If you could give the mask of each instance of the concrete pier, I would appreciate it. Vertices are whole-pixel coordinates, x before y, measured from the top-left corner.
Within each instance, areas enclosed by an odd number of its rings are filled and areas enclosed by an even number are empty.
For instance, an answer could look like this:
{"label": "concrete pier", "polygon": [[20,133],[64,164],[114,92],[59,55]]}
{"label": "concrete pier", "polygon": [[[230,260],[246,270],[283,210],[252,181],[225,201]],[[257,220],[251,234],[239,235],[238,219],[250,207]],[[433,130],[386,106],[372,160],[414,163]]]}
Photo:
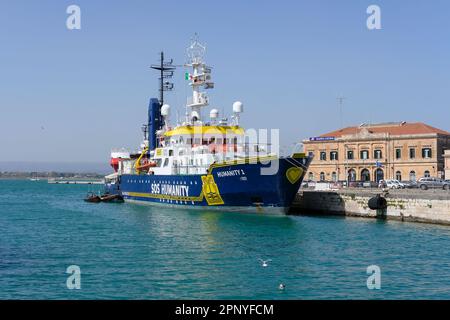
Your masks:
{"label": "concrete pier", "polygon": [[441,190],[432,190],[424,191],[416,189],[396,190],[390,190],[385,197],[387,201],[388,205],[387,209],[381,210],[371,210],[368,206],[369,199],[383,192],[379,189],[345,189],[334,191],[319,191],[301,190],[297,196],[290,210],[290,214],[296,214],[315,215],[313,214],[352,216],[371,218],[390,219],[405,221],[442,224],[450,225],[450,192]]}

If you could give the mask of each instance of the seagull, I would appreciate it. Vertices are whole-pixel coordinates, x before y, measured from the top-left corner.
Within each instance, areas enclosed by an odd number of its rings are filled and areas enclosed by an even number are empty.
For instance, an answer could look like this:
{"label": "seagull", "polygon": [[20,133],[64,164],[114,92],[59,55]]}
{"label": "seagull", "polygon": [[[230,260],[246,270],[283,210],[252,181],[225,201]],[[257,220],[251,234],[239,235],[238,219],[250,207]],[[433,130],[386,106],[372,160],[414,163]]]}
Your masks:
{"label": "seagull", "polygon": [[282,283],[280,283],[279,288],[279,290],[284,290],[285,289],[285,285]]}
{"label": "seagull", "polygon": [[266,267],[268,266],[268,262],[272,261],[271,259],[265,260],[259,259],[259,260],[261,263],[262,267]]}

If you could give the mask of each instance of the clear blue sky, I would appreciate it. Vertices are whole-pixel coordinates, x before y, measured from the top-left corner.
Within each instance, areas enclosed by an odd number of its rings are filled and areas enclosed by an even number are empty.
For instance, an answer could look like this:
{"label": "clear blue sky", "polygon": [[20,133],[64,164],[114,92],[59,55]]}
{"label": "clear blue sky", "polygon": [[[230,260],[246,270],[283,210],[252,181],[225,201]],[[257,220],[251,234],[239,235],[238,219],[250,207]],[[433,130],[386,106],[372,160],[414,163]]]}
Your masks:
{"label": "clear blue sky", "polygon": [[[157,95],[157,79],[149,65],[156,62],[161,48],[178,63],[185,63],[185,49],[195,31],[208,48],[207,61],[214,67],[213,76],[217,86],[211,93],[212,106],[229,111],[234,100],[241,100],[245,103],[244,126],[255,128],[281,128],[282,145],[289,145],[302,139],[336,129],[340,126],[337,96],[343,94],[347,99],[344,104],[344,125],[366,122],[403,121],[422,121],[450,131],[450,1],[382,1],[378,0],[328,1],[241,1],[61,1],[0,1],[0,161],[30,160],[39,161],[108,161],[110,148],[138,146],[141,139],[140,127],[146,120],[146,110],[149,97]],[[176,91],[168,95],[168,102],[180,112],[188,92],[181,69],[176,75]],[[80,5],[82,12],[82,31],[66,30],[66,7],[71,4]],[[382,30],[369,31],[366,27],[366,8],[371,4],[380,5],[382,12]]]}

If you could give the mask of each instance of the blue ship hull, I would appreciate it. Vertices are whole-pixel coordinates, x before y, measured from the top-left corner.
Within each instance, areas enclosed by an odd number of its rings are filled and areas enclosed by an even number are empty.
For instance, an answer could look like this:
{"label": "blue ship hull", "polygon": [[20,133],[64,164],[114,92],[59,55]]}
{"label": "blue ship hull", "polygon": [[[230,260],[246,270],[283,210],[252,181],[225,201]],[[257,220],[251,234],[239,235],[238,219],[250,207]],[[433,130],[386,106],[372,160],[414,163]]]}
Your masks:
{"label": "blue ship hull", "polygon": [[[310,162],[309,157],[298,157],[276,158],[267,163],[256,162],[256,163],[241,162],[218,164],[213,164],[206,175],[121,175],[118,184],[118,190],[126,202],[136,202],[171,206],[243,211],[264,212],[287,212],[299,189]],[[262,170],[278,165],[278,169],[275,174],[268,175],[262,174]]]}

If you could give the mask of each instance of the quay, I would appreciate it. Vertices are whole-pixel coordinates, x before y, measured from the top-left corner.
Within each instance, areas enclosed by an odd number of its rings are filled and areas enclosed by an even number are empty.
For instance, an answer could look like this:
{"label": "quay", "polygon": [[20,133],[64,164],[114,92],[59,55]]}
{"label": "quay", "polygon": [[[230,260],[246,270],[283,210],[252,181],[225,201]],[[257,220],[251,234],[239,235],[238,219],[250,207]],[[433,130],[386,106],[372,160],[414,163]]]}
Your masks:
{"label": "quay", "polygon": [[369,218],[388,219],[413,222],[417,222],[450,225],[450,192],[443,190],[429,190],[425,191],[417,189],[389,190],[384,196],[387,201],[387,209],[371,210],[368,205],[369,200],[379,194],[383,194],[382,189],[347,188],[349,189],[329,190],[324,190],[318,191],[305,189],[301,189],[293,203],[289,213],[295,215],[333,215]]}

